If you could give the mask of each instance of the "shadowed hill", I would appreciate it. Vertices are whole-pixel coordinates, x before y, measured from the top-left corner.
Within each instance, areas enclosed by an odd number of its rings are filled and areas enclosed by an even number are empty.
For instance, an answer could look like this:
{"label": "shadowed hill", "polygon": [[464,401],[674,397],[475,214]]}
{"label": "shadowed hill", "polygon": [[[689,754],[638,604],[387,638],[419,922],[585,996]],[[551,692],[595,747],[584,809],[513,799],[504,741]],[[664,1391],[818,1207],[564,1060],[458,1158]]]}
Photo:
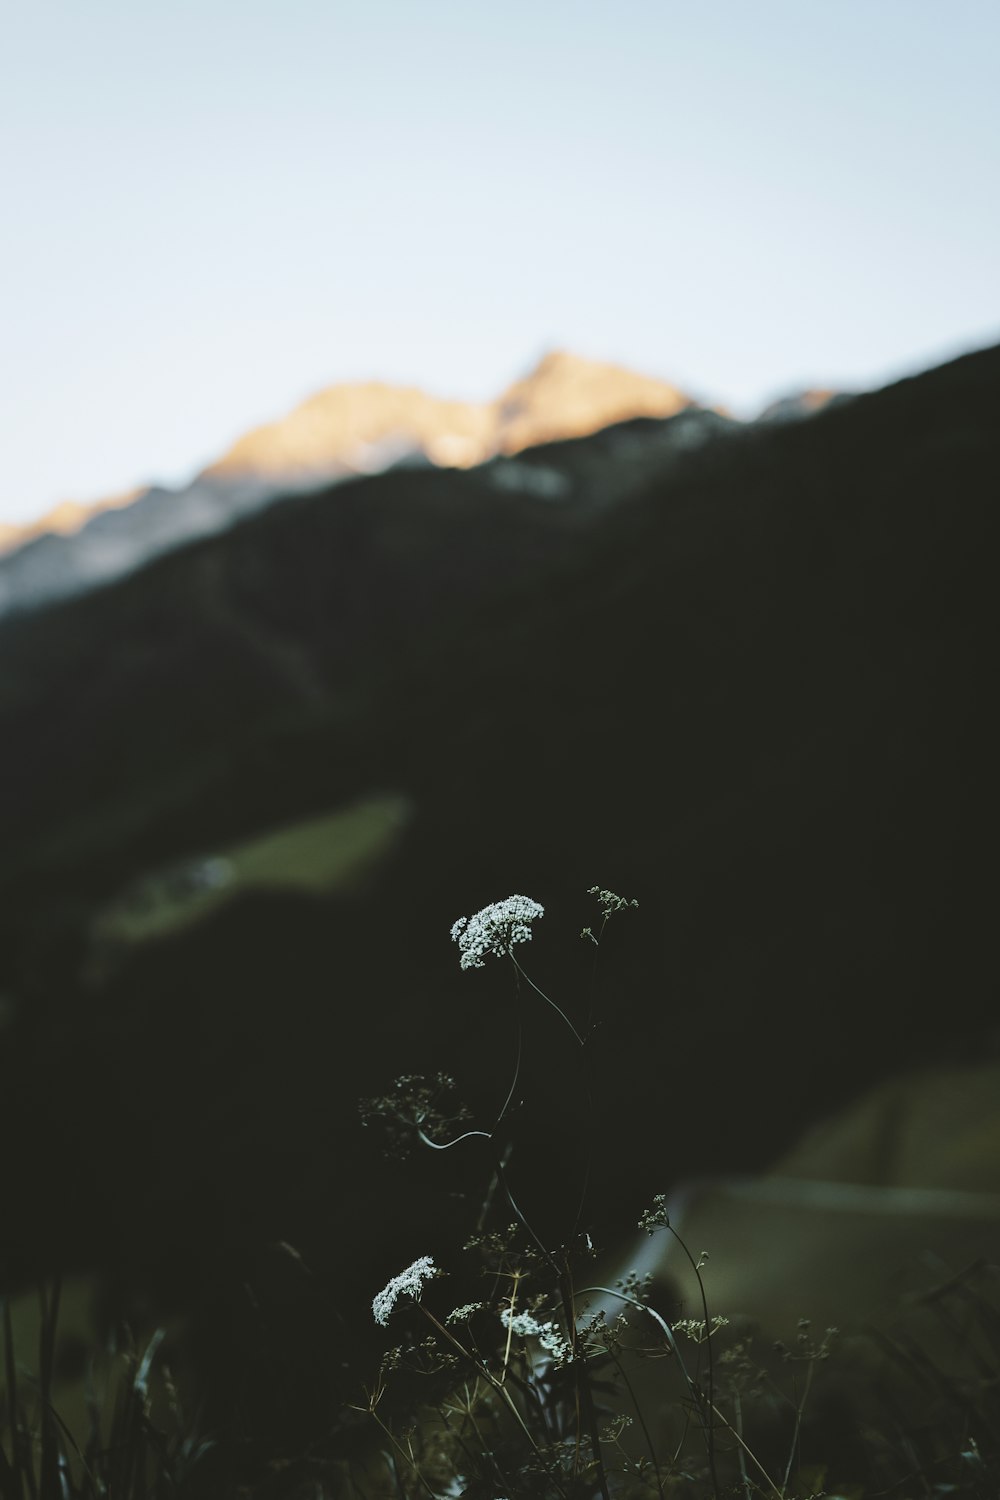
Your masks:
{"label": "shadowed hill", "polygon": [[[8,1130],[44,1081],[50,1109],[6,1188],[21,1253],[170,1266],[236,1263],[269,1237],[300,1243],[337,1267],[341,1287],[363,1286],[443,1242],[474,1201],[484,1164],[470,1159],[401,1173],[384,1200],[369,1187],[376,1154],[356,1125],[356,1099],[404,1071],[450,1067],[485,1112],[505,1087],[512,1057],[511,995],[500,971],[460,974],[447,929],[456,917],[516,890],[546,903],[529,955],[531,971],[582,1022],[587,1014],[591,955],[575,934],[594,917],[583,891],[598,881],[642,902],[602,951],[606,1007],[599,1043],[602,1129],[593,1200],[597,1232],[615,1230],[677,1174],[756,1168],[790,1140],[799,1124],[909,1058],[964,1054],[994,1023],[991,894],[984,876],[996,849],[994,675],[1000,351],[991,349],[791,425],[707,432],[707,415],[633,424],[509,460],[562,477],[545,500],[497,463],[462,473],[395,472],[293,500],[87,599],[1,628],[0,730],[5,748],[0,867],[9,987],[26,998],[0,1068]],[[90,914],[143,870],[382,792],[411,798],[415,816],[371,893],[335,901],[256,893],[173,941],[140,949],[98,993],[80,985]],[[560,1139],[564,1171],[515,1155],[526,1205],[558,1236],[575,1194],[583,1109],[557,1020],[535,1013],[526,1092]],[[52,1200],[29,1211],[36,1154],[47,1160]],[[540,1120],[528,1110],[515,1127],[529,1141]]]}

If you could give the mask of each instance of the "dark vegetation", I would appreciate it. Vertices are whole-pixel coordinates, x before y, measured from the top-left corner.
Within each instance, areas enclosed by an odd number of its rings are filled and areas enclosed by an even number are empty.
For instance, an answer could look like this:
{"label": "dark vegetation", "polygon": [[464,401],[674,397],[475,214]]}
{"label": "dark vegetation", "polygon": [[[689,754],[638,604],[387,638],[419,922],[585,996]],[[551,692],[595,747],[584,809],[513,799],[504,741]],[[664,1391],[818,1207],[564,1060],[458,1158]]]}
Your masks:
{"label": "dark vegetation", "polygon": [[[507,1082],[511,1026],[498,988],[457,968],[449,923],[509,891],[527,891],[555,917],[534,939],[531,970],[570,1013],[586,1014],[583,894],[596,879],[641,897],[645,921],[616,957],[614,994],[601,1035],[600,1136],[591,1185],[591,1231],[605,1242],[633,1224],[636,1205],[682,1174],[763,1167],[806,1120],[910,1060],[980,1054],[995,1026],[991,867],[996,847],[994,698],[1000,350],[989,350],[793,425],[721,432],[703,446],[675,452],[652,421],[539,451],[538,459],[574,475],[575,492],[552,503],[497,490],[487,472],[398,471],[277,505],[228,534],[190,546],[107,590],[0,626],[2,979],[12,1003],[0,1053],[0,1126],[5,1140],[2,1251],[8,1285],[65,1269],[100,1270],[124,1299],[189,1317],[191,1356],[210,1392],[206,1420],[252,1434],[257,1457],[304,1444],[356,1385],[374,1348],[370,1295],[408,1259],[462,1238],[483,1165],[468,1158],[386,1169],[358,1122],[357,1102],[400,1072],[450,1070],[475,1111]],[[256,893],[172,941],[141,946],[99,986],[86,977],[91,916],[141,871],[333,808],[371,791],[405,792],[417,811],[396,855],[371,883],[337,901]],[[559,1233],[581,1148],[580,1102],[560,1071],[562,1036],[554,1022],[534,1049],[517,1133],[526,1144],[543,1124],[572,1181],[515,1150],[517,1184],[543,1235]]]}

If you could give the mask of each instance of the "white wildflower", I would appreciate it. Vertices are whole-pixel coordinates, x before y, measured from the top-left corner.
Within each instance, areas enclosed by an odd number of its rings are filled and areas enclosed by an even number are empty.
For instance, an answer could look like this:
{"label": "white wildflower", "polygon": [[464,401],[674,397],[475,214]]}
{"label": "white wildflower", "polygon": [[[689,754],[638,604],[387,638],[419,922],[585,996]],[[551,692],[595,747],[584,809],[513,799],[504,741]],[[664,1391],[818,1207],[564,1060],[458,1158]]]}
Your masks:
{"label": "white wildflower", "polygon": [[529,1313],[512,1313],[508,1307],[500,1311],[500,1319],[504,1327],[509,1329],[516,1337],[523,1338],[535,1337],[544,1351],[550,1354],[557,1366],[568,1362],[572,1354],[572,1346],[554,1323],[550,1321],[540,1322]]}
{"label": "white wildflower", "polygon": [[385,1327],[398,1299],[401,1295],[408,1295],[419,1301],[425,1282],[442,1273],[436,1267],[431,1257],[422,1255],[407,1268],[389,1281],[386,1287],[373,1299],[372,1308],[375,1321]]}
{"label": "white wildflower", "polygon": [[558,1366],[568,1363],[572,1356],[572,1346],[553,1323],[546,1323],[538,1337],[541,1347],[552,1356],[554,1363]]}
{"label": "white wildflower", "polygon": [[503,1308],[499,1314],[501,1322],[505,1328],[509,1328],[515,1336],[525,1338],[539,1336],[547,1325],[542,1325],[531,1315],[527,1313],[512,1313],[510,1308]]}
{"label": "white wildflower", "polygon": [[515,944],[531,940],[530,923],[544,914],[544,908],[538,903],[522,895],[512,895],[504,900],[491,904],[469,918],[461,917],[452,925],[451,938],[459,944],[462,968],[482,967],[484,957],[491,953],[501,957],[508,956]]}
{"label": "white wildflower", "polygon": [[484,1310],[485,1306],[484,1302],[473,1302],[453,1309],[444,1319],[445,1324],[449,1326],[459,1323],[467,1323],[476,1312]]}

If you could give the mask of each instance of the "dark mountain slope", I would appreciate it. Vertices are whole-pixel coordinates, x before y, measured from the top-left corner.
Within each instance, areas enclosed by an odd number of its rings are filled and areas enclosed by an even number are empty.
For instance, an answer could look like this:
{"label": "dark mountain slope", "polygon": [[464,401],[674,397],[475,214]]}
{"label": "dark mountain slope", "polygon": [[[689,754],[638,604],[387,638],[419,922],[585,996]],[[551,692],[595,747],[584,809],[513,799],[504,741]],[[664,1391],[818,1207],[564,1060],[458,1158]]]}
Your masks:
{"label": "dark mountain slope", "polygon": [[[497,487],[490,471],[393,473],[284,505],[83,602],[3,627],[3,902],[10,984],[31,995],[0,1068],[8,1129],[45,1078],[51,1203],[12,1216],[24,1262],[44,1253],[179,1270],[236,1263],[266,1238],[289,1238],[335,1268],[344,1297],[439,1244],[465,1209],[450,1193],[479,1185],[479,1161],[408,1170],[384,1201],[369,1189],[374,1159],[356,1125],[355,1100],[402,1071],[450,1066],[484,1110],[507,1082],[514,1026],[501,973],[460,974],[447,929],[457,916],[518,889],[547,904],[530,952],[531,972],[580,1019],[587,1015],[590,953],[575,935],[594,915],[582,892],[597,881],[641,898],[642,910],[609,941],[598,1091],[605,1113],[593,1204],[599,1233],[634,1220],[634,1210],[679,1173],[755,1167],[784,1145],[799,1124],[906,1059],[977,1048],[994,1023],[990,864],[996,843],[994,675],[1000,351],[990,350],[788,426],[726,432],[698,447],[668,441],[671,424],[642,423],[528,456],[573,478],[565,499],[548,502]],[[142,950],[101,993],[79,993],[80,936],[90,907],[143,868],[381,788],[404,790],[417,805],[409,837],[371,895],[343,903],[256,896],[174,942]],[[564,1231],[581,1131],[579,1091],[551,1013],[533,1016],[528,1095],[563,1141],[564,1173],[533,1151],[516,1158],[525,1200],[554,1236]],[[8,1204],[32,1202],[31,1152],[8,1186]]]}

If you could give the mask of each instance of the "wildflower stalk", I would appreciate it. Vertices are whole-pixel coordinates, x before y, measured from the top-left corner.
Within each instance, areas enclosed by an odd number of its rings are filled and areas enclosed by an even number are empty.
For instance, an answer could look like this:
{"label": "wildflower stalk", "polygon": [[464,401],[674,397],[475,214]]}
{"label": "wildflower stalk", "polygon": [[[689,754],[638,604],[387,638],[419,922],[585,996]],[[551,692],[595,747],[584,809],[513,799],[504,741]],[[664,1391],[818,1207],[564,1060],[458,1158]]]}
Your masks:
{"label": "wildflower stalk", "polygon": [[669,1346],[676,1358],[683,1377],[692,1393],[701,1405],[699,1386],[688,1372],[672,1329],[655,1309],[623,1292],[602,1286],[596,1285],[583,1288],[580,1294],[599,1293],[614,1297],[650,1316],[657,1324],[666,1338]]}
{"label": "wildflower stalk", "polygon": [[364,1387],[367,1403],[366,1407],[351,1406],[351,1409],[364,1413],[372,1417],[388,1439],[392,1447],[412,1468],[418,1480],[432,1500],[438,1500],[437,1496],[413,1459],[412,1454],[408,1454],[399,1442],[390,1428],[379,1415],[377,1408],[385,1391],[385,1387],[380,1378],[380,1383],[370,1391]]}
{"label": "wildflower stalk", "polygon": [[628,1393],[647,1447],[653,1469],[656,1475],[658,1493],[662,1498],[664,1490],[664,1482],[657,1457],[655,1446],[639,1402],[624,1365],[614,1348],[609,1343],[607,1351],[615,1365]]}
{"label": "wildflower stalk", "polygon": [[512,1210],[548,1265],[554,1272],[558,1273],[558,1269],[554,1258],[532,1228],[530,1224],[514,1198],[507,1181],[501,1157],[498,1153],[495,1159],[495,1171],[500,1185]]}
{"label": "wildflower stalk", "polygon": [[[714,1356],[713,1352],[707,1298],[699,1264],[695,1261],[686,1243],[667,1220],[666,1227],[680,1246],[691,1266],[698,1284],[706,1333],[707,1357],[707,1392],[709,1413],[715,1412]],[[715,1494],[718,1495],[718,1485],[715,1460],[715,1441],[714,1430],[710,1415],[706,1435],[709,1463]]]}
{"label": "wildflower stalk", "polygon": [[[733,1402],[736,1419],[736,1434],[741,1443],[737,1448],[738,1461],[746,1500],[752,1500],[751,1484],[747,1470],[745,1453],[742,1444],[743,1429],[742,1406],[741,1396],[738,1389],[733,1392]],[[787,1474],[784,1482],[787,1484]]]}
{"label": "wildflower stalk", "polygon": [[509,1481],[497,1461],[495,1455],[489,1447],[476,1419],[473,1401],[475,1392],[470,1393],[467,1381],[464,1385],[465,1397],[464,1406],[456,1404],[449,1409],[443,1405],[437,1408],[446,1430],[453,1435],[468,1463],[470,1473],[476,1469],[478,1460],[476,1455],[466,1441],[462,1427],[455,1429],[449,1419],[453,1414],[467,1420],[480,1446],[480,1457],[486,1456],[490,1461],[500,1484],[505,1490],[510,1488]]}
{"label": "wildflower stalk", "polygon": [[504,1102],[494,1123],[493,1130],[495,1131],[504,1119],[514,1097],[520,1075],[523,1045],[523,1029],[520,1017],[517,1019],[517,1043],[514,1073]]}
{"label": "wildflower stalk", "polygon": [[518,1021],[517,1034],[517,1045],[514,1072],[506,1097],[490,1131],[470,1130],[447,1142],[436,1142],[424,1131],[419,1121],[415,1125],[417,1137],[424,1145],[436,1150],[447,1150],[467,1139],[476,1138],[491,1140],[509,1108],[516,1090],[521,1068],[523,1033],[520,1021]]}
{"label": "wildflower stalk", "polygon": [[763,1465],[750,1448],[737,1430],[717,1407],[713,1407],[712,1412],[736,1440],[741,1451],[749,1457],[775,1495],[780,1500],[785,1500],[785,1490],[777,1486]]}
{"label": "wildflower stalk", "polygon": [[[678,1360],[679,1367],[698,1407],[709,1413],[706,1423],[706,1441],[714,1494],[717,1498],[720,1494],[715,1462],[714,1437],[710,1415],[721,1416],[713,1402],[702,1390],[696,1379],[692,1377],[685,1364],[675,1337],[668,1324],[654,1309],[625,1293],[601,1285],[584,1288],[584,1292],[598,1292],[614,1297],[644,1312],[654,1319],[667,1339],[669,1346]],[[709,1328],[706,1304],[706,1329]],[[722,1418],[728,1428],[732,1426]],[[770,1479],[762,1469],[771,1484]]]}
{"label": "wildflower stalk", "polygon": [[508,1142],[503,1151],[498,1156],[498,1160],[490,1177],[486,1193],[484,1197],[476,1223],[476,1232],[481,1234],[484,1229],[493,1201],[497,1186],[500,1185],[502,1169],[506,1167],[513,1150],[512,1143]]}
{"label": "wildflower stalk", "polygon": [[787,1488],[793,1462],[798,1445],[804,1408],[808,1397],[812,1381],[814,1366],[811,1360],[807,1365],[805,1381],[801,1397],[796,1405],[794,1428],[788,1457],[782,1483],[782,1491]]}
{"label": "wildflower stalk", "polygon": [[584,1040],[563,1010],[546,994],[534,982],[522,967],[511,951],[510,958],[517,972],[535,991],[561,1018],[571,1032],[574,1038],[581,1048],[585,1045]]}
{"label": "wildflower stalk", "polygon": [[464,1347],[445,1325],[440,1322],[421,1302],[420,1309],[438,1333],[454,1346],[466,1360],[470,1362],[476,1370],[504,1400],[528,1439],[534,1450],[537,1446],[525,1422],[505,1385],[498,1380],[483,1362],[479,1360]]}
{"label": "wildflower stalk", "polygon": [[578,1403],[582,1404],[587,1425],[589,1429],[602,1500],[610,1500],[607,1476],[603,1459],[589,1375],[584,1356],[580,1354],[571,1274],[567,1263],[560,1276],[559,1282],[565,1317],[570,1337]]}
{"label": "wildflower stalk", "polygon": [[392,1446],[413,1471],[420,1483],[432,1500],[438,1500],[438,1497],[414,1460],[412,1454],[407,1452],[398,1441],[388,1426],[373,1408],[370,1413],[378,1425],[385,1434]]}
{"label": "wildflower stalk", "polygon": [[468,1131],[450,1141],[442,1143],[433,1141],[421,1128],[417,1127],[417,1137],[424,1144],[432,1149],[439,1150],[446,1150],[469,1138],[478,1137],[491,1140],[492,1136],[491,1132],[476,1130]]}
{"label": "wildflower stalk", "polygon": [[503,1358],[503,1372],[501,1378],[502,1383],[505,1379],[509,1366],[514,1327],[514,1311],[516,1303],[518,1282],[520,1278],[519,1273],[515,1271],[513,1284],[510,1299],[509,1314],[506,1320],[507,1334]]}

